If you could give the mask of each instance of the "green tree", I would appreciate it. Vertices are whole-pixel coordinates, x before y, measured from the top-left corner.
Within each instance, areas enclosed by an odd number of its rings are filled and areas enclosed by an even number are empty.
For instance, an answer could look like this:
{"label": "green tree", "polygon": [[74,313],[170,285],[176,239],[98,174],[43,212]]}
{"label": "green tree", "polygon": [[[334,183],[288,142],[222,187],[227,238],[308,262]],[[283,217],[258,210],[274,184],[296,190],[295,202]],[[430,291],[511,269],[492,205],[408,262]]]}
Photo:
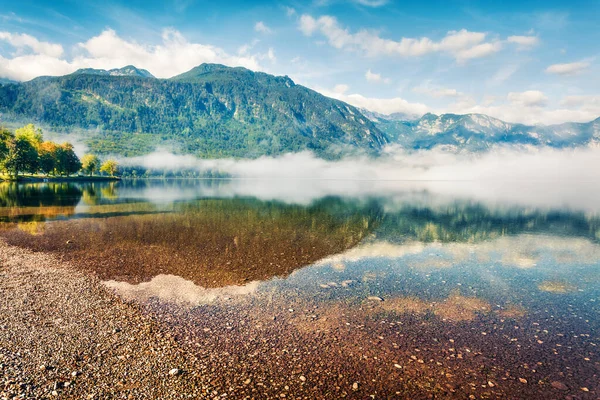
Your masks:
{"label": "green tree", "polygon": [[118,171],[118,164],[115,160],[109,159],[103,163],[100,169],[101,172],[105,172],[111,176],[115,176],[115,175]]}
{"label": "green tree", "polygon": [[37,149],[39,148],[43,141],[43,134],[41,128],[36,128],[33,124],[29,124],[25,126],[16,130],[14,135],[17,137],[23,138],[27,140]]}
{"label": "green tree", "polygon": [[9,130],[3,127],[0,127],[0,167],[5,170],[5,161],[7,156],[9,152],[9,142],[14,139],[14,134]]}
{"label": "green tree", "polygon": [[46,141],[40,144],[38,152],[39,154],[39,170],[48,175],[56,173],[58,160],[58,150],[59,146],[53,142]]}
{"label": "green tree", "polygon": [[6,169],[17,179],[19,172],[28,173],[33,173],[37,172],[39,163],[39,158],[37,149],[34,146],[26,137],[18,136],[8,142],[8,152],[4,164]]}
{"label": "green tree", "polygon": [[64,175],[69,176],[74,173],[80,170],[82,165],[79,159],[75,153],[72,144],[68,143],[63,143],[62,145],[58,146],[56,160],[57,158],[57,171],[60,175]]}
{"label": "green tree", "polygon": [[100,166],[100,161],[97,156],[96,156],[92,154],[88,154],[84,155],[81,161],[82,165],[82,170],[87,173],[91,176],[93,173],[98,171]]}

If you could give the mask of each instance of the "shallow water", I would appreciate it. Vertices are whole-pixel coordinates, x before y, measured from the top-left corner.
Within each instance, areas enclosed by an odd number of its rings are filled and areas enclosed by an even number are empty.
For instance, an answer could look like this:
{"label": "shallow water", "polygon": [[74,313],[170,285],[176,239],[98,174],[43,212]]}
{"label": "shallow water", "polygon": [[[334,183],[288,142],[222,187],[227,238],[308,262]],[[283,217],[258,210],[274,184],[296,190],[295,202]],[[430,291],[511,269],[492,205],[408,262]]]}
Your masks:
{"label": "shallow water", "polygon": [[216,384],[237,394],[295,392],[309,396],[450,397],[526,398],[548,397],[598,398],[600,362],[600,214],[592,202],[583,202],[571,194],[542,201],[544,186],[500,184],[500,196],[478,195],[475,183],[442,183],[345,181],[263,181],[239,180],[193,181],[176,180],[81,184],[0,184],[0,233],[8,243],[55,254],[96,275],[121,296],[139,302],[172,328],[190,350],[230,367],[214,374]]}

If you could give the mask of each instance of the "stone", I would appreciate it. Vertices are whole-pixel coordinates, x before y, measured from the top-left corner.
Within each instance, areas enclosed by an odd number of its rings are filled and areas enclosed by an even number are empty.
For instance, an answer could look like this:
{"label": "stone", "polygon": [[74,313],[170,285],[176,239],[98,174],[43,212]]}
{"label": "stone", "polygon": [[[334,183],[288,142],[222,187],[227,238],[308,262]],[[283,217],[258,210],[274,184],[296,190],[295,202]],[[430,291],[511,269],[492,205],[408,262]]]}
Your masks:
{"label": "stone", "polygon": [[563,382],[557,381],[553,381],[551,384],[552,387],[558,390],[564,391],[568,390],[568,388]]}

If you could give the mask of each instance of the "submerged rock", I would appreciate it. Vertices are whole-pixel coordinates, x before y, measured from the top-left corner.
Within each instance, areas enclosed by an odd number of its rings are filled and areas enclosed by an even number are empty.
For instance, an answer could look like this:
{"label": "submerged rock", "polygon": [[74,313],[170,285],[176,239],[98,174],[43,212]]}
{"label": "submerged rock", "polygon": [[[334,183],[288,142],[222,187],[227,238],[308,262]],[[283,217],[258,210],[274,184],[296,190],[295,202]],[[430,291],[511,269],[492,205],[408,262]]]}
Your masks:
{"label": "submerged rock", "polygon": [[565,391],[569,389],[564,383],[557,381],[555,381],[551,383],[551,386],[556,389],[560,390]]}

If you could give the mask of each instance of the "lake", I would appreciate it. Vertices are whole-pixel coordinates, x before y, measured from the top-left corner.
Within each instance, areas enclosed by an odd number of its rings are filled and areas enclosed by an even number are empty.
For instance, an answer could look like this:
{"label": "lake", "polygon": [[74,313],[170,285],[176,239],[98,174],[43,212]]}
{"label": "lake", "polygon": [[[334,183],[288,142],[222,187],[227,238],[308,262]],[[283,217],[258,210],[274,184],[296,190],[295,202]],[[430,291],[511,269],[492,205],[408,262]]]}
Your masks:
{"label": "lake", "polygon": [[303,397],[343,397],[360,390],[380,397],[537,398],[597,398],[599,389],[600,351],[600,203],[570,187],[546,188],[544,183],[513,182],[484,186],[469,182],[430,182],[281,180],[128,180],[100,183],[0,183],[0,235],[9,244],[52,254],[99,277],[106,286],[128,301],[135,302],[165,324],[190,352],[207,361],[207,373],[226,390],[234,382],[249,386],[251,395],[285,393],[293,383],[301,386]]}

